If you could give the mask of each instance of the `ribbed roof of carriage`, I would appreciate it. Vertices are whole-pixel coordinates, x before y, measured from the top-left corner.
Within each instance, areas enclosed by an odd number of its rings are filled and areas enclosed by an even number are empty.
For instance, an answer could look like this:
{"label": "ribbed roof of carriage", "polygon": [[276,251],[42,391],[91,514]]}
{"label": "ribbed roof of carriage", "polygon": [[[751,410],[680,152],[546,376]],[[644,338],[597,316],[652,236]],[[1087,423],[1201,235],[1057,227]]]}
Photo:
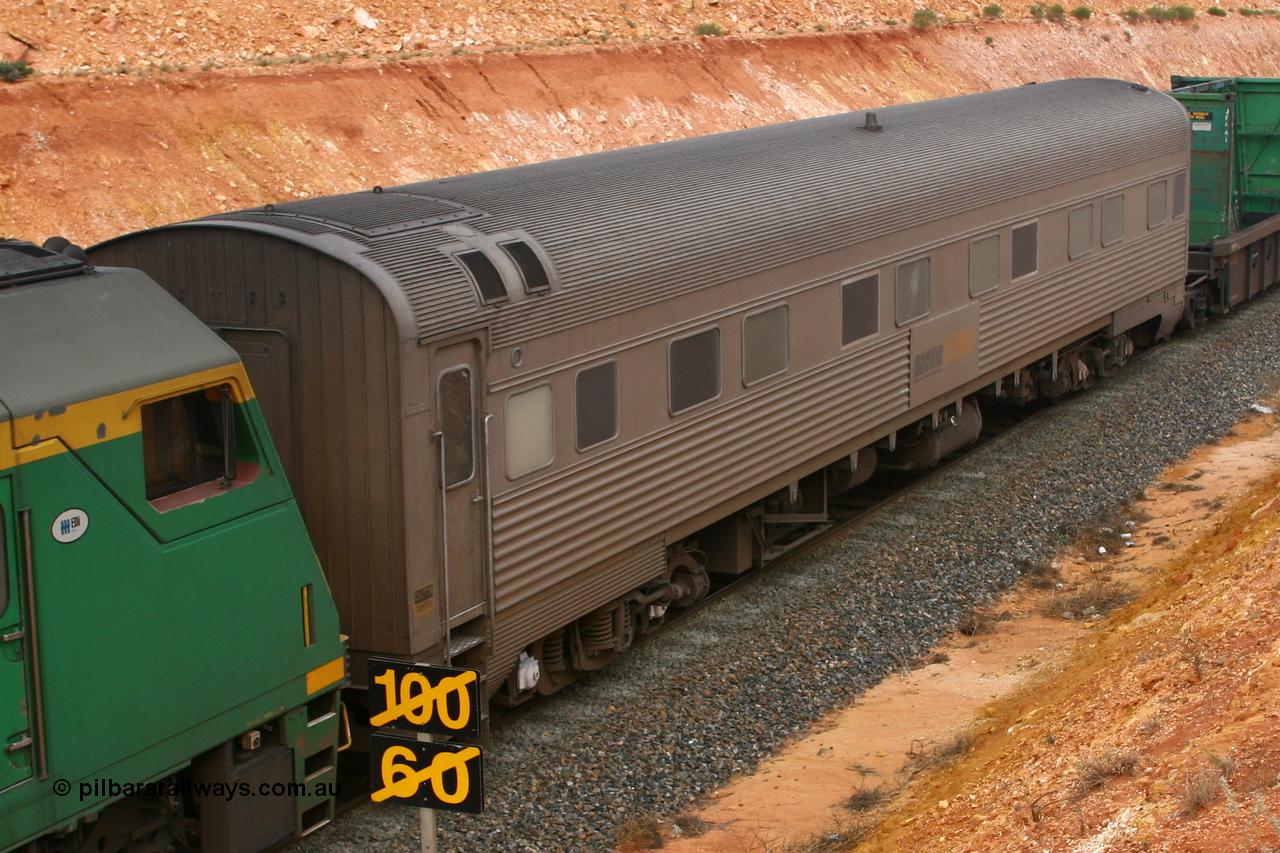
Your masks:
{"label": "ribbed roof of carriage", "polygon": [[[495,345],[513,342],[860,242],[907,226],[1177,151],[1186,145],[1186,115],[1175,101],[1158,92],[1122,81],[1085,78],[875,110],[881,131],[862,130],[866,113],[850,113],[553,161],[212,217],[268,224],[291,230],[302,243],[338,235],[351,242],[353,250],[384,269],[407,297],[420,338],[489,319]],[[558,289],[544,297],[483,307],[467,274],[439,248],[457,239],[444,228],[461,225],[489,235],[520,228],[537,240],[555,268]]]}

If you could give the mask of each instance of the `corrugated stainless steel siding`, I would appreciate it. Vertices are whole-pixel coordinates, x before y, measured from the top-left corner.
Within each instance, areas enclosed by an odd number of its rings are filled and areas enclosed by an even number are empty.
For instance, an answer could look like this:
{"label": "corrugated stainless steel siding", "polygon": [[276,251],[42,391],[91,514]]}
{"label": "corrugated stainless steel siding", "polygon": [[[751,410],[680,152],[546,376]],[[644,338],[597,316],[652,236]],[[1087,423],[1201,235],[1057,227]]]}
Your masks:
{"label": "corrugated stainless steel siding", "polygon": [[1113,80],[1072,80],[878,110],[882,133],[859,131],[862,113],[833,116],[405,186],[401,189],[458,202],[487,214],[466,224],[488,234],[521,227],[543,244],[558,272],[562,291],[534,300],[483,309],[463,271],[431,249],[451,238],[434,228],[371,239],[367,255],[390,271],[411,302],[420,337],[440,335],[490,318],[493,346],[503,346],[844,247],[936,219],[1187,148],[1186,114],[1172,98]]}
{"label": "corrugated stainless steel siding", "polygon": [[491,683],[504,677],[517,660],[520,650],[532,642],[563,626],[574,617],[591,611],[663,573],[666,568],[666,549],[661,539],[654,539],[639,546],[622,557],[580,573],[554,587],[539,591],[539,595],[499,614],[495,623],[493,652],[488,677]]}
{"label": "corrugated stainless steel siding", "polygon": [[1021,284],[1014,284],[993,298],[985,297],[980,304],[979,337],[980,364],[984,370],[996,367],[1084,324],[1102,317],[1145,295],[1168,286],[1171,281],[1179,281],[1185,269],[1185,230],[1167,226],[1162,232],[1151,234],[1137,246],[1127,245],[1120,251],[1108,250],[1091,259],[1075,261],[1062,269]]}
{"label": "corrugated stainless steel siding", "polygon": [[[286,471],[342,616],[342,630],[350,635],[353,648],[410,653],[405,598],[399,339],[391,313],[378,291],[354,269],[294,243],[259,233],[221,228],[189,228],[178,231],[151,231],[94,249],[92,261],[138,267],[151,275],[209,326],[277,330],[288,340],[292,394],[290,401],[294,463]],[[274,402],[267,388],[254,387],[260,404],[270,419]]]}
{"label": "corrugated stainless steel siding", "polygon": [[[668,428],[593,458],[529,487],[494,496],[493,520],[498,612],[521,605],[544,588],[572,578],[579,571],[757,486],[765,472],[782,471],[799,464],[908,409],[909,337],[903,332],[855,355],[844,357],[714,409],[697,418],[673,422]],[[579,614],[561,613],[565,622]],[[574,547],[567,552],[564,541],[573,541]]]}

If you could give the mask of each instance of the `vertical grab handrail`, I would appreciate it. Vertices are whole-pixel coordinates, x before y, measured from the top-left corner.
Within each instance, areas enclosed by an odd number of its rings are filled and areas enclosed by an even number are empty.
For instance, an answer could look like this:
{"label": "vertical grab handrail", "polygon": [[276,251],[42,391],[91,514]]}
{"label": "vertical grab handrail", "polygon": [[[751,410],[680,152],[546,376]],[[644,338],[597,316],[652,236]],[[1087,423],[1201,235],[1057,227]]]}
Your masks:
{"label": "vertical grab handrail", "polygon": [[493,629],[493,618],[496,611],[496,585],[494,559],[494,541],[492,525],[492,496],[490,482],[490,424],[494,416],[487,413],[483,419],[482,439],[483,469],[485,547],[485,566],[487,585],[489,623],[488,630],[491,638]]}
{"label": "vertical grab handrail", "polygon": [[440,486],[441,550],[440,564],[443,574],[442,605],[441,610],[443,614],[444,654],[445,665],[452,665],[452,652],[449,595],[449,573],[447,499],[447,481],[445,464],[445,439],[442,431],[434,431],[431,435],[438,443],[439,480]]}
{"label": "vertical grab handrail", "polygon": [[47,746],[43,712],[42,676],[40,662],[33,563],[33,551],[30,520],[31,510],[25,509],[20,512],[20,524],[23,543],[22,549],[27,615],[27,636],[30,653],[33,691],[33,726],[36,736],[36,754],[38,770],[38,780],[48,778]]}

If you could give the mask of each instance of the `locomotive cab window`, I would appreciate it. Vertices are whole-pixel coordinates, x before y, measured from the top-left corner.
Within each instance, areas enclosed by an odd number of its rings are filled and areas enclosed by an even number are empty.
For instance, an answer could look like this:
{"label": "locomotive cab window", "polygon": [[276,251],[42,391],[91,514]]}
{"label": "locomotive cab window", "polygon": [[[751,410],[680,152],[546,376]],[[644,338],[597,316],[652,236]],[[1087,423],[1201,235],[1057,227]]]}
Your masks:
{"label": "locomotive cab window", "polygon": [[1103,201],[1102,222],[1102,245],[1106,247],[1120,241],[1124,236],[1124,222],[1125,198],[1122,194],[1108,197]]}
{"label": "locomotive cab window", "polygon": [[1035,273],[1038,269],[1038,222],[1033,222],[1013,228],[1012,233],[1012,260],[1011,279],[1017,279]]}
{"label": "locomotive cab window", "polygon": [[512,241],[498,244],[520,271],[525,291],[529,293],[537,293],[546,291],[550,289],[550,281],[546,270],[538,256],[531,246],[523,241]]}
{"label": "locomotive cab window", "polygon": [[508,478],[513,480],[549,465],[554,459],[554,421],[552,389],[550,385],[542,385],[525,391],[512,393],[507,399],[506,405],[505,444],[506,470]]}
{"label": "locomotive cab window", "polygon": [[897,324],[901,326],[927,315],[930,309],[930,259],[926,257],[898,265],[896,270],[895,293],[895,315]]}
{"label": "locomotive cab window", "polygon": [[1178,219],[1182,218],[1186,212],[1187,192],[1187,178],[1185,172],[1180,172],[1173,178],[1173,218]]}
{"label": "locomotive cab window", "polygon": [[225,385],[146,403],[141,407],[143,463],[146,499],[157,509],[163,512],[212,497],[224,490],[251,482],[257,474],[257,456],[248,428],[236,406],[229,386]]}
{"label": "locomotive cab window", "polygon": [[720,329],[713,328],[698,333],[671,341],[669,348],[669,413],[674,415],[716,398],[721,394]]}
{"label": "locomotive cab window", "polygon": [[576,447],[580,452],[618,436],[618,367],[616,362],[611,361],[578,371],[575,381],[575,415]]}
{"label": "locomotive cab window", "polygon": [[786,305],[781,305],[745,317],[743,321],[743,384],[747,386],[786,371],[789,355],[788,320],[788,309]]}
{"label": "locomotive cab window", "polygon": [[1148,185],[1147,194],[1147,225],[1149,229],[1156,227],[1165,221],[1167,216],[1167,181],[1161,180]]}
{"label": "locomotive cab window", "polygon": [[999,280],[1000,237],[996,234],[974,240],[970,244],[970,271],[969,292],[971,297],[980,295],[997,287]]}
{"label": "locomotive cab window", "polygon": [[507,295],[504,283],[497,268],[485,253],[479,250],[470,250],[457,253],[455,257],[461,262],[478,290],[482,303],[489,304],[505,299]]}
{"label": "locomotive cab window", "polygon": [[879,291],[879,275],[873,275],[842,284],[841,288],[842,330],[842,345],[847,345],[853,342],[874,334],[878,331],[879,317],[878,297]]}
{"label": "locomotive cab window", "polygon": [[438,402],[440,425],[440,439],[443,443],[443,476],[446,489],[469,481],[474,473],[474,429],[472,375],[468,367],[462,366],[447,371],[441,374],[438,381]]}
{"label": "locomotive cab window", "polygon": [[1088,254],[1093,248],[1093,205],[1089,204],[1072,209],[1069,214],[1068,233],[1068,257],[1073,260]]}

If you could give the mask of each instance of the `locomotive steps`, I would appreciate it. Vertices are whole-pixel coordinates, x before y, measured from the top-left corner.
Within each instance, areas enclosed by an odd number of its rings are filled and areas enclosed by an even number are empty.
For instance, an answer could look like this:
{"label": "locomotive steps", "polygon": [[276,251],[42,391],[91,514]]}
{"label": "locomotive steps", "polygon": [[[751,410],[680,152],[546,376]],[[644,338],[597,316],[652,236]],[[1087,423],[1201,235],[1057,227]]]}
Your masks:
{"label": "locomotive steps", "polygon": [[[1280,57],[1271,47],[1280,30],[1275,16],[1197,17],[1192,25],[1129,24],[1100,12],[1086,24],[979,23],[913,31],[902,27],[761,38],[741,37],[458,55],[236,67],[221,71],[150,71],[70,77],[38,76],[0,90],[0,232],[36,238],[59,232],[85,246],[126,231],[265,202],[400,183],[831,113],[1079,75],[1119,76],[1162,87],[1171,73],[1280,74]],[[32,55],[37,68],[63,44],[84,45],[50,25],[43,54]],[[228,31],[228,49],[254,50]],[[153,24],[171,45],[173,22]],[[133,62],[144,54],[136,46],[118,48]],[[314,43],[310,54],[333,49],[333,40]]]}

